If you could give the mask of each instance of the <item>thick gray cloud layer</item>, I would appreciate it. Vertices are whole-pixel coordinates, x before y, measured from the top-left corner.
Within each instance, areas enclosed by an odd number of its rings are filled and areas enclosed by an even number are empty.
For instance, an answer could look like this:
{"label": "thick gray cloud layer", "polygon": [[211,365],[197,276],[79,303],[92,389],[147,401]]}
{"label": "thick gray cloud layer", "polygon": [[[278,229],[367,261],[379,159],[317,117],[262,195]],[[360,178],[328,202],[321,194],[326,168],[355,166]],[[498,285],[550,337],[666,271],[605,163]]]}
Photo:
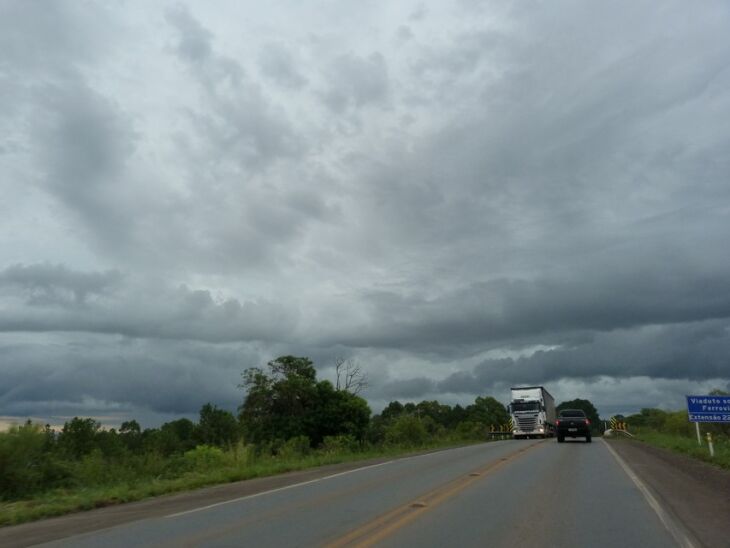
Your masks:
{"label": "thick gray cloud layer", "polygon": [[682,406],[682,393],[726,386],[730,381],[730,255],[726,250],[730,224],[730,136],[729,7],[719,0],[695,9],[681,2],[612,4],[356,3],[264,7],[259,3],[96,4],[7,2],[0,5],[0,277],[0,416],[145,416],[151,422],[176,414],[193,414],[208,399],[235,408],[239,371],[283,353],[310,355],[328,378],[336,355],[355,358],[371,376],[370,398],[376,408],[391,399],[436,398],[455,403],[487,392],[505,400],[510,383],[547,383],[559,398],[591,396],[605,413],[647,405]]}

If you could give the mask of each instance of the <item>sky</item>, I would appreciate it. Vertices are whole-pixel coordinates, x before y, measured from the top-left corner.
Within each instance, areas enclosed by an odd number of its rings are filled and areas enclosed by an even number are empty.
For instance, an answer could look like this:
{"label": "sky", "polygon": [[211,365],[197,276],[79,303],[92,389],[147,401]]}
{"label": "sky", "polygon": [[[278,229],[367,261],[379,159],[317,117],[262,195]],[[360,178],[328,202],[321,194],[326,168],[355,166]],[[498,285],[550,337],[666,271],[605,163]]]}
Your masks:
{"label": "sky", "polygon": [[467,404],[485,394],[507,403],[510,385],[545,385],[558,401],[589,398],[604,416],[651,407],[681,409],[685,395],[730,388],[730,4],[720,1],[533,2],[247,1],[214,2],[1,0],[0,5],[0,421],[31,418],[58,425],[74,415],[95,417],[110,426],[134,417],[145,427],[197,412],[208,401],[233,412],[243,399],[240,372],[285,354],[310,357],[322,379],[333,379],[336,358],[350,359],[368,374],[366,397],[375,412],[392,400]]}

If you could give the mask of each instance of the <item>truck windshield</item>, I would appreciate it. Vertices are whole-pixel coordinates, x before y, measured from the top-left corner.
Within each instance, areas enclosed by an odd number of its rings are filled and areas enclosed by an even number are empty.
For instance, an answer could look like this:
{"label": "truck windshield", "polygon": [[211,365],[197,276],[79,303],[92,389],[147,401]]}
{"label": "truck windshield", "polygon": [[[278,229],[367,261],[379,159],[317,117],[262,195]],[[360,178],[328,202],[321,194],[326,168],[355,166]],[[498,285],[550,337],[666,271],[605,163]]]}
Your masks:
{"label": "truck windshield", "polygon": [[528,402],[526,403],[512,403],[512,410],[517,412],[524,411],[539,411],[539,402]]}

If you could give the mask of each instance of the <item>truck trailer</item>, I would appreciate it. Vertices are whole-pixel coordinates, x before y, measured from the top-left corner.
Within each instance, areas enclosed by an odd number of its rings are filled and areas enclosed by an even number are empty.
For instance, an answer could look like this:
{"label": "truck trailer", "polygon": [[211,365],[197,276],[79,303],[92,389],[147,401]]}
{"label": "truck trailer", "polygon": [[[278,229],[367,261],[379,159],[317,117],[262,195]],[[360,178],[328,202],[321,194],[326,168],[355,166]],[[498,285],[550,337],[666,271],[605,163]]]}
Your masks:
{"label": "truck trailer", "polygon": [[533,386],[529,387],[511,387],[511,401],[508,408],[513,424],[513,438],[518,439],[537,437],[551,437],[555,435],[555,425],[556,413],[554,399],[543,386]]}

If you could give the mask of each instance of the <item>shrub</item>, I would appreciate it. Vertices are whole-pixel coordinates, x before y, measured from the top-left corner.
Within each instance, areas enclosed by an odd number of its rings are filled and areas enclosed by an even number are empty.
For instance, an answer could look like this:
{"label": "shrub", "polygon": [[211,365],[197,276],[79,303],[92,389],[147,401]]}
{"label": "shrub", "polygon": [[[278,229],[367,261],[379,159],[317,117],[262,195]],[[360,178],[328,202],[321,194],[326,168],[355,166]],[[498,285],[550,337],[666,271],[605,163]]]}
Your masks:
{"label": "shrub", "polygon": [[44,479],[41,465],[43,461],[43,450],[45,442],[45,436],[39,426],[29,422],[20,427],[14,426],[4,433],[0,433],[0,492],[3,498],[11,498],[36,491],[43,485]]}
{"label": "shrub", "polygon": [[458,424],[456,430],[456,434],[459,439],[468,440],[483,439],[486,437],[484,432],[485,428],[483,424],[471,421],[463,421]]}
{"label": "shrub", "polygon": [[307,455],[311,452],[311,446],[309,438],[306,436],[298,436],[288,439],[279,450],[277,455],[285,459],[290,458],[295,458]]}
{"label": "shrub", "polygon": [[113,480],[112,475],[108,473],[108,467],[106,462],[100,449],[94,449],[92,452],[83,457],[81,461],[75,465],[76,471],[74,475],[76,480],[80,486],[98,485],[108,483]]}
{"label": "shrub", "polygon": [[253,445],[244,443],[244,441],[240,440],[231,448],[229,453],[235,466],[245,466],[253,463],[256,458],[256,447]]}
{"label": "shrub", "polygon": [[330,453],[357,452],[361,448],[360,443],[351,435],[340,435],[336,436],[326,436],[320,448],[325,452]]}
{"label": "shrub", "polygon": [[71,421],[66,422],[58,439],[58,444],[64,454],[71,458],[80,459],[91,452],[98,447],[98,435],[100,428],[100,423],[91,418],[82,419],[78,417],[74,417]]}
{"label": "shrub", "polygon": [[428,439],[428,433],[422,422],[416,417],[409,415],[402,415],[395,420],[386,430],[386,443],[394,445],[415,446],[423,445]]}
{"label": "shrub", "polygon": [[222,450],[216,447],[204,445],[199,445],[184,454],[184,458],[188,468],[192,470],[206,470],[223,464],[224,460],[224,454]]}

